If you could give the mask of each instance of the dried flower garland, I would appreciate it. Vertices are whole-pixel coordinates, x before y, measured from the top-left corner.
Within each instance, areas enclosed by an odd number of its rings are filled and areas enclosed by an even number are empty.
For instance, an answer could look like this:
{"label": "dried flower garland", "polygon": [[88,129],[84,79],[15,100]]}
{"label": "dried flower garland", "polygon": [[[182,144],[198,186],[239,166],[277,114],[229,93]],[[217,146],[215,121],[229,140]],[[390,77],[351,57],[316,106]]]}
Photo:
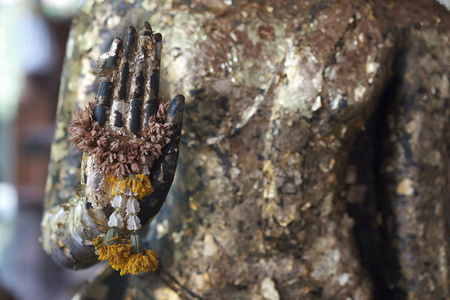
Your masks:
{"label": "dried flower garland", "polygon": [[[140,210],[139,201],[154,192],[148,174],[154,161],[161,156],[163,147],[170,142],[172,123],[164,123],[167,112],[168,104],[160,100],[159,108],[155,116],[151,117],[146,128],[141,131],[139,137],[124,128],[120,128],[109,125],[103,127],[93,118],[94,103],[90,102],[86,108],[77,112],[69,130],[73,133],[69,140],[79,151],[87,153],[92,165],[91,173],[87,175],[87,189],[86,200],[91,202],[95,208],[101,209],[109,205],[115,210],[109,217],[108,224],[110,228],[104,236],[98,236],[93,242],[95,248],[98,252],[98,260],[107,261],[116,270],[120,270],[121,275],[157,270],[158,264],[158,255],[150,249],[143,249],[141,239],[137,232],[142,226],[137,214]],[[120,238],[119,231],[123,227],[132,232],[129,243]]]}
{"label": "dried flower garland", "polygon": [[72,134],[69,140],[80,152],[89,152],[97,165],[104,174],[111,174],[117,177],[122,177],[130,173],[143,173],[143,166],[149,166],[161,156],[163,147],[169,142],[172,134],[171,127],[172,123],[164,123],[164,117],[167,112],[168,104],[161,101],[159,107],[156,117],[151,117],[147,128],[141,131],[141,138],[136,137],[133,133],[125,131],[123,128],[103,127],[93,118],[94,103],[90,102],[86,108],[75,113],[75,118],[69,128]]}

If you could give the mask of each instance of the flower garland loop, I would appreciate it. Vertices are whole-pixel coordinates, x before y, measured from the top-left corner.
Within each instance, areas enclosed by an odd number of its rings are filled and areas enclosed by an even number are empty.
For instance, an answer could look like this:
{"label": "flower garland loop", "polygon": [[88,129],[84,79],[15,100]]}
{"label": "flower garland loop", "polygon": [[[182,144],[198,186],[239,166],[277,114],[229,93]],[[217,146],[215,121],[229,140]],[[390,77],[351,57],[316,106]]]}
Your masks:
{"label": "flower garland loop", "polygon": [[[100,209],[109,204],[114,210],[109,217],[108,225],[109,229],[105,235],[100,235],[92,241],[100,261],[106,261],[116,270],[120,270],[120,275],[133,274],[157,270],[158,264],[158,254],[149,249],[143,249],[141,238],[138,233],[142,226],[141,221],[138,216],[140,209],[140,200],[154,192],[148,173],[154,161],[162,155],[162,149],[170,142],[172,124],[164,122],[167,114],[168,104],[160,100],[159,108],[155,116],[149,119],[148,126],[139,133],[140,137],[121,127],[107,126],[103,127],[93,118],[94,103],[90,102],[86,108],[75,113],[75,117],[69,129],[72,133],[69,140],[79,151],[84,152],[92,159],[98,170],[92,175],[88,175],[87,186],[89,186],[89,176],[95,181],[99,174],[103,183],[101,192],[96,189],[90,189],[90,197],[88,201],[94,204],[93,208]],[[119,230],[125,228],[132,232],[130,240],[122,239],[119,234]],[[80,193],[80,197],[85,197],[85,193]]]}
{"label": "flower garland loop", "polygon": [[136,173],[143,173],[143,166],[149,166],[161,156],[163,147],[168,144],[172,135],[171,127],[173,123],[164,123],[163,117],[167,114],[168,103],[164,103],[160,102],[158,111],[155,117],[150,117],[148,126],[140,132],[141,138],[122,128],[115,130],[111,126],[102,127],[93,117],[94,103],[90,101],[88,105],[84,110],[80,110],[75,113],[75,118],[69,128],[72,134],[69,140],[80,152],[89,152],[102,172],[106,174],[110,173],[116,177],[123,177],[131,172]]}

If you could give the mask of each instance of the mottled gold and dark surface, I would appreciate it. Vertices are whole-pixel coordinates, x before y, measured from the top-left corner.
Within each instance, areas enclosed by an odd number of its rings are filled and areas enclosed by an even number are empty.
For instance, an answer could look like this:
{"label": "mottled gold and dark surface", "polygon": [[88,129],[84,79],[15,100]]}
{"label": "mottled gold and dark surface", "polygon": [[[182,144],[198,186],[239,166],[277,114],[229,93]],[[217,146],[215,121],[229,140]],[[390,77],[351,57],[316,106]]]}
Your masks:
{"label": "mottled gold and dark surface", "polygon": [[[75,109],[83,106],[95,96],[95,59],[107,50],[113,38],[124,34],[126,26],[149,20],[155,30],[164,34],[160,94],[166,96],[174,91],[187,95],[182,146],[176,180],[164,208],[150,229],[148,239],[160,255],[160,273],[116,279],[104,273],[78,296],[82,299],[92,299],[99,286],[114,287],[112,281],[128,286],[119,299],[321,299],[373,299],[375,285],[384,285],[388,299],[445,299],[450,297],[448,286],[448,232],[445,210],[448,200],[447,175],[449,102],[450,20],[448,12],[439,4],[429,1],[264,1],[117,1],[102,3],[87,0],[74,23],[70,38],[59,103],[57,128],[48,183],[46,209],[63,204],[72,196],[79,181],[79,156],[67,143],[67,125]],[[375,109],[383,102],[385,115],[388,125],[383,132],[384,140],[376,155],[380,168],[375,171],[380,208],[379,227],[385,254],[380,259],[380,279],[376,283],[371,269],[364,266],[353,232],[354,219],[347,214],[345,176],[353,143]],[[55,230],[44,225],[43,232]],[[107,293],[95,299],[108,299]]]}

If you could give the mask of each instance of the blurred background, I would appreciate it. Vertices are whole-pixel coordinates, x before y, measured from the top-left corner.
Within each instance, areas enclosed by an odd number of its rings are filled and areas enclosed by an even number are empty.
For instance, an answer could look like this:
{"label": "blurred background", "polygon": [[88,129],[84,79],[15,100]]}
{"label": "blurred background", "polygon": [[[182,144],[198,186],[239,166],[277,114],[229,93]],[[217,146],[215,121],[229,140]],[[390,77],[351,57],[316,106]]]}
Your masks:
{"label": "blurred background", "polygon": [[44,194],[51,144],[54,132],[54,123],[62,65],[72,17],[76,14],[83,1],[79,0],[0,0],[0,287],[0,300],[7,299],[45,300],[52,299],[70,299],[85,280],[91,277],[96,267],[87,270],[75,271],[60,268],[45,254],[39,241]]}
{"label": "blurred background", "polygon": [[[73,271],[58,267],[44,252],[39,242],[40,225],[51,143],[53,138],[55,117],[60,77],[71,20],[82,4],[83,0],[0,0],[0,300],[7,299],[45,300],[50,299],[62,300],[71,298],[84,281],[92,276],[98,266],[83,271]],[[450,0],[439,0],[440,3],[450,7]]]}

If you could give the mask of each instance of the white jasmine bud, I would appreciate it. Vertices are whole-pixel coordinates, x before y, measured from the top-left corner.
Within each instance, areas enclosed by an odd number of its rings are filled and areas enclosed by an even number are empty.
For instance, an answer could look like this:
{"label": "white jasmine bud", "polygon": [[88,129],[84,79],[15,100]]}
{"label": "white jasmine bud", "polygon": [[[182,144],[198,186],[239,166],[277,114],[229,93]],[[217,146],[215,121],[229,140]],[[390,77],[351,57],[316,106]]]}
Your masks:
{"label": "white jasmine bud", "polygon": [[111,203],[111,206],[114,208],[121,208],[123,204],[124,200],[123,196],[121,195],[116,195],[113,199]]}
{"label": "white jasmine bud", "polygon": [[116,211],[114,212],[113,212],[109,218],[108,225],[110,227],[124,228],[123,227],[123,219],[121,215]]}
{"label": "white jasmine bud", "polygon": [[138,201],[134,198],[132,197],[128,200],[127,204],[126,209],[127,214],[137,214],[140,210]]}
{"label": "white jasmine bud", "polygon": [[139,230],[141,227],[140,220],[137,216],[133,215],[132,215],[128,218],[127,223],[127,229],[131,231],[134,230]]}
{"label": "white jasmine bud", "polygon": [[122,192],[123,195],[129,196],[133,196],[133,194],[131,188],[127,186],[125,186],[123,191]]}

